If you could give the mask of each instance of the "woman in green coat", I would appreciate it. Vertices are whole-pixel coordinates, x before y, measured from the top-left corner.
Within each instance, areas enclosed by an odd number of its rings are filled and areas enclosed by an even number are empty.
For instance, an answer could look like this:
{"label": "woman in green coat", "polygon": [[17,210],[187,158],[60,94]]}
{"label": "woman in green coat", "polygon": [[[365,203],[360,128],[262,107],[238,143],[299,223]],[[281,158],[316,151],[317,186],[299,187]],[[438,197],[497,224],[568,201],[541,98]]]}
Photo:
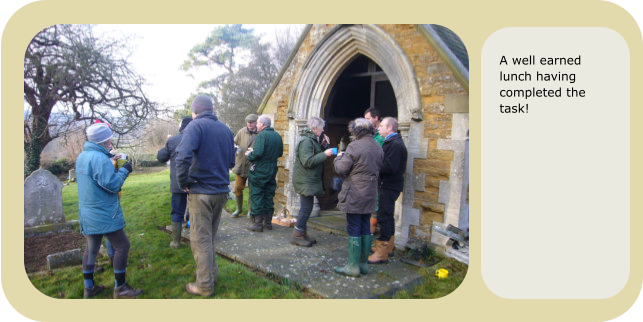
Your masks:
{"label": "woman in green coat", "polygon": [[291,244],[299,246],[309,247],[317,241],[307,236],[307,222],[312,210],[315,196],[323,195],[324,191],[322,181],[323,164],[327,158],[333,155],[333,149],[327,148],[329,144],[328,136],[322,135],[325,125],[325,121],[318,117],[313,117],[307,121],[307,128],[301,130],[299,140],[296,147],[295,162],[293,176],[293,185],[296,193],[300,195],[300,209],[297,218],[297,223],[294,229]]}

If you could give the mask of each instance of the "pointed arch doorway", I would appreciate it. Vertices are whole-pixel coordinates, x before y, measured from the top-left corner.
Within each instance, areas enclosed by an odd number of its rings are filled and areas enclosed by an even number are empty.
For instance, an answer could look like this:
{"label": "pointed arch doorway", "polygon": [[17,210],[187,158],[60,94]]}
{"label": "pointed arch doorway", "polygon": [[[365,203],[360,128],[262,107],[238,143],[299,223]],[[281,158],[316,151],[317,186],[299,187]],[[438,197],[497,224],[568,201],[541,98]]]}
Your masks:
{"label": "pointed arch doorway", "polygon": [[[410,226],[419,224],[420,210],[413,207],[414,194],[413,183],[413,158],[426,158],[428,142],[424,137],[424,124],[418,85],[410,61],[398,45],[386,32],[374,25],[338,25],[328,32],[312,51],[301,68],[301,73],[290,96],[287,114],[289,121],[286,137],[289,155],[285,164],[286,169],[292,170],[294,162],[294,150],[299,138],[299,133],[309,118],[315,116],[323,118],[327,121],[327,132],[335,133],[331,139],[332,146],[339,146],[343,135],[348,139],[346,126],[351,119],[362,117],[365,110],[373,104],[386,116],[397,116],[400,133],[405,142],[409,154],[406,169],[404,190],[396,203],[395,219],[396,227],[396,245],[405,246],[408,241]],[[289,171],[290,176],[284,186],[284,193],[287,199],[286,206],[295,214],[299,208],[299,197],[292,186],[292,171]],[[337,205],[330,194],[321,206],[328,209]],[[326,167],[332,167],[332,162],[327,162]]]}
{"label": "pointed arch doorway", "polygon": [[[349,142],[348,123],[355,118],[363,117],[366,109],[374,107],[380,111],[382,117],[390,116],[397,118],[397,104],[394,91],[386,74],[379,65],[366,56],[358,53],[346,67],[336,80],[324,105],[320,114],[326,122],[326,127],[325,131],[331,140],[331,146],[343,150]],[[336,210],[338,192],[332,192],[328,188],[323,196],[318,197],[319,207],[321,211]],[[336,175],[332,161],[324,163],[324,186],[329,188],[332,178]]]}

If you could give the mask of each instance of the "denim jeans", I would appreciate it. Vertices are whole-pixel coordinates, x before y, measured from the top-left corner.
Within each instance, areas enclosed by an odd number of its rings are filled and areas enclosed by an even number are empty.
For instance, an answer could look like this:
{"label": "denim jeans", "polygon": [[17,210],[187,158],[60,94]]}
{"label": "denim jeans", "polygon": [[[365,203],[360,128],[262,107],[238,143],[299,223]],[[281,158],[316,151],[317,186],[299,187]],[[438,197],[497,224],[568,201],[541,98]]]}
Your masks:
{"label": "denim jeans", "polygon": [[177,222],[182,223],[183,221],[187,205],[187,193],[172,193],[171,200],[171,222]]}
{"label": "denim jeans", "polygon": [[309,218],[313,208],[314,200],[314,196],[309,196],[311,197],[300,195],[300,208],[299,213],[297,217],[297,223],[295,228],[300,231],[305,231],[306,229],[307,222]]}
{"label": "denim jeans", "polygon": [[370,213],[364,214],[353,214],[349,213],[346,215],[347,219],[347,229],[349,237],[359,237],[363,235],[370,235],[370,219],[371,215]]}

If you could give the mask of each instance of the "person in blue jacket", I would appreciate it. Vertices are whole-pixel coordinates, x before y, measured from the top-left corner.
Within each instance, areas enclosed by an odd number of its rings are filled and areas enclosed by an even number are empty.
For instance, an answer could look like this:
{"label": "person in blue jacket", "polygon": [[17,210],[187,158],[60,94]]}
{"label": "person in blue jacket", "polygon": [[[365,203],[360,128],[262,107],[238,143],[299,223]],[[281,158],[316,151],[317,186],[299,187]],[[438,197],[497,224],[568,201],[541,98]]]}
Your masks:
{"label": "person in blue jacket", "polygon": [[87,246],[83,256],[82,267],[84,282],[84,298],[92,298],[106,288],[94,283],[94,271],[96,258],[104,235],[114,247],[113,267],[115,277],[114,298],[134,298],[142,294],[142,290],[131,287],[126,281],[126,267],[130,244],[129,240],[123,229],[125,222],[118,194],[125,180],[132,171],[132,164],[127,162],[120,169],[116,170],[110,158],[114,156],[109,152],[112,148],[112,130],[104,122],[88,126],[86,132],[88,140],[85,144],[83,152],[77,158],[76,165],[79,205],[79,217],[81,229],[86,238]]}

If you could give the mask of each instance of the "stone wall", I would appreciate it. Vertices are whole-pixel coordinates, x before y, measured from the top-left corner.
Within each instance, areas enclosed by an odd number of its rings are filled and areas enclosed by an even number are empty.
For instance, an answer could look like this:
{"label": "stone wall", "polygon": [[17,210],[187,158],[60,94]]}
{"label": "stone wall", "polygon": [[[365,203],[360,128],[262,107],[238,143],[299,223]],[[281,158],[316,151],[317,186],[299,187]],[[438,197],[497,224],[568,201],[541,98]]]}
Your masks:
{"label": "stone wall", "polygon": [[[461,202],[454,200],[453,191],[462,190],[462,166],[464,158],[464,145],[468,128],[468,113],[451,113],[448,104],[448,97],[469,95],[467,91],[458,81],[445,62],[414,25],[377,25],[390,35],[407,56],[413,68],[420,94],[423,120],[413,121],[421,124],[424,129],[423,138],[414,138],[426,143],[427,158],[415,158],[412,163],[413,167],[413,208],[420,209],[419,221],[408,230],[409,245],[427,243],[431,238],[431,229],[433,222],[446,223],[455,219],[447,220],[454,211],[456,225]],[[278,188],[275,198],[276,210],[280,211],[287,202],[287,190],[289,186],[289,133],[294,123],[288,117],[290,100],[303,66],[316,45],[335,25],[313,25],[262,112],[273,115],[276,130],[281,134],[285,144],[283,157],[279,159]]]}

